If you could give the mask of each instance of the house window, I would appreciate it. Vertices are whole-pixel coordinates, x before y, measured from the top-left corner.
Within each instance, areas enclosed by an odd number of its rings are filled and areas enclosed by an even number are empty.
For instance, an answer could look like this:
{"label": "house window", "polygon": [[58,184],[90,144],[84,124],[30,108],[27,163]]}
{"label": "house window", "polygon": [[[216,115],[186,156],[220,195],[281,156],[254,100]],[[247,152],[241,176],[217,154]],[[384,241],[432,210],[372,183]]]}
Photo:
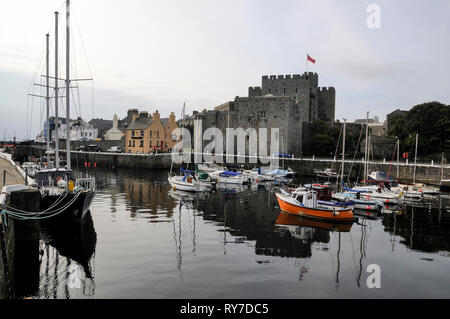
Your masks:
{"label": "house window", "polygon": [[150,143],[149,146],[151,149],[152,145],[152,141],[150,139]]}
{"label": "house window", "polygon": [[144,137],[144,132],[145,131],[141,130],[141,137]]}
{"label": "house window", "polygon": [[160,144],[158,140],[157,142],[157,148],[161,147],[160,146]]}
{"label": "house window", "polygon": [[135,131],[132,131],[132,137],[136,136],[135,135]]}
{"label": "house window", "polygon": [[131,143],[132,143],[130,139],[129,141],[129,147],[131,147]]}
{"label": "house window", "polygon": [[159,138],[160,134],[159,130],[158,132],[157,130],[157,138]]}
{"label": "house window", "polygon": [[152,138],[152,131],[150,131],[150,138]]}
{"label": "house window", "polygon": [[142,139],[140,142],[140,148],[143,148],[144,146],[144,142]]}
{"label": "house window", "polygon": [[132,146],[135,147],[135,141],[133,139]]}

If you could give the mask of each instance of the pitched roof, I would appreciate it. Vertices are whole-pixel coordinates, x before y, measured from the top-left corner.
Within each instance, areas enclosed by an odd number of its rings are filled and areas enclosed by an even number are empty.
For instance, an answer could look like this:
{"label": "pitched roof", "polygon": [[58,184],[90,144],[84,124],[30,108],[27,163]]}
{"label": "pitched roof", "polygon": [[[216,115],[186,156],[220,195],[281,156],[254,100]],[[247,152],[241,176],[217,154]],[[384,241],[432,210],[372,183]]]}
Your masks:
{"label": "pitched roof", "polygon": [[143,130],[147,128],[152,124],[153,120],[149,118],[138,118],[130,124],[127,128],[129,131],[130,129],[137,130]]}

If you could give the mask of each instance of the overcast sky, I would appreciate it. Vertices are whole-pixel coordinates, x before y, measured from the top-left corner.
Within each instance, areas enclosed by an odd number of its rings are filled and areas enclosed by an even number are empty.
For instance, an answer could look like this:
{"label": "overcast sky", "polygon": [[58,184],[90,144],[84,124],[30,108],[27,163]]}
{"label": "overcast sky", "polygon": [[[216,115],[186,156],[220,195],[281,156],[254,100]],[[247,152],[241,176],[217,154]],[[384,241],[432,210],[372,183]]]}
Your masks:
{"label": "overcast sky", "polygon": [[[336,90],[336,118],[352,120],[365,117],[367,110],[384,120],[386,114],[398,108],[405,109],[424,102],[437,100],[449,105],[450,101],[450,31],[450,2],[445,0],[421,1],[404,0],[376,1],[312,1],[294,0],[290,1],[234,0],[221,1],[205,0],[178,1],[120,0],[72,0],[73,9],[72,32],[74,64],[72,72],[76,78],[94,77],[94,83],[80,81],[81,116],[89,121],[92,117],[110,119],[116,113],[122,118],[130,107],[153,112],[158,109],[164,117],[174,110],[178,118],[184,101],[190,114],[193,110],[210,109],[237,96],[247,96],[249,86],[260,86],[262,75],[297,74],[306,72],[306,53],[318,61],[309,70],[319,73],[319,86],[334,86]],[[28,0],[0,1],[0,138],[16,135],[20,137],[35,136],[42,122],[41,113],[44,105],[41,99],[27,97],[35,74],[35,83],[41,83],[44,70],[45,33],[51,31],[52,50],[50,59],[54,59],[53,43],[54,11],[60,11],[60,76],[64,76],[64,32],[65,16],[63,0],[32,1]],[[381,9],[381,28],[367,28],[368,4],[377,3]],[[43,93],[37,85],[33,93]],[[78,115],[80,111],[78,105],[73,112]],[[51,74],[55,71],[51,62]]]}

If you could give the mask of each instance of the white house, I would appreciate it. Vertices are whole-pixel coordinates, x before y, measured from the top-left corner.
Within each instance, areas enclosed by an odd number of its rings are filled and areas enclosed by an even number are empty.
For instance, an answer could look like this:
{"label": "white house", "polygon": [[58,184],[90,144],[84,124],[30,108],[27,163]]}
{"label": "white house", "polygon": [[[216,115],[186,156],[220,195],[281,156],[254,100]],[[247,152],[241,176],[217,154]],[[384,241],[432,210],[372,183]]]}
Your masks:
{"label": "white house", "polygon": [[117,141],[121,140],[124,134],[124,133],[119,130],[118,127],[118,119],[117,115],[114,115],[113,122],[113,127],[105,133],[105,140],[117,140]]}

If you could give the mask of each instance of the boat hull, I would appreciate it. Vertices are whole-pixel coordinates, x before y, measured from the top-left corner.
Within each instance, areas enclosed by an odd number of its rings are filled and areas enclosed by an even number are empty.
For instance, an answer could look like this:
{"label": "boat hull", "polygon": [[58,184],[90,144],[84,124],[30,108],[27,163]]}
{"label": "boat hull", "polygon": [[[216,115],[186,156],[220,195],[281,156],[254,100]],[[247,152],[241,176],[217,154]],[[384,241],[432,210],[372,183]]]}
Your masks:
{"label": "boat hull", "polygon": [[310,208],[298,205],[295,204],[289,201],[286,195],[276,193],[276,195],[281,210],[287,213],[312,219],[319,220],[324,220],[336,222],[353,223],[354,217],[353,213],[351,208],[336,208],[332,209],[318,208]]}
{"label": "boat hull", "polygon": [[172,189],[177,190],[192,192],[203,192],[211,190],[215,187],[214,186],[213,184],[210,185],[205,182],[201,182],[195,183],[184,182],[181,180],[177,179],[173,177],[174,178],[169,178],[169,182],[171,185]]}
{"label": "boat hull", "polygon": [[[79,196],[75,199],[78,193],[74,194],[70,193],[66,195],[45,195],[41,197],[41,212],[47,209],[51,206],[57,201],[61,199],[61,196],[65,196],[58,204],[51,208],[51,211],[55,211],[61,209],[65,207],[70,203],[72,204],[63,210],[60,214],[54,217],[60,217],[69,218],[81,222],[84,218],[88,212],[91,204],[95,196],[95,192],[84,191],[80,191]],[[74,200],[73,204],[71,202]]]}

